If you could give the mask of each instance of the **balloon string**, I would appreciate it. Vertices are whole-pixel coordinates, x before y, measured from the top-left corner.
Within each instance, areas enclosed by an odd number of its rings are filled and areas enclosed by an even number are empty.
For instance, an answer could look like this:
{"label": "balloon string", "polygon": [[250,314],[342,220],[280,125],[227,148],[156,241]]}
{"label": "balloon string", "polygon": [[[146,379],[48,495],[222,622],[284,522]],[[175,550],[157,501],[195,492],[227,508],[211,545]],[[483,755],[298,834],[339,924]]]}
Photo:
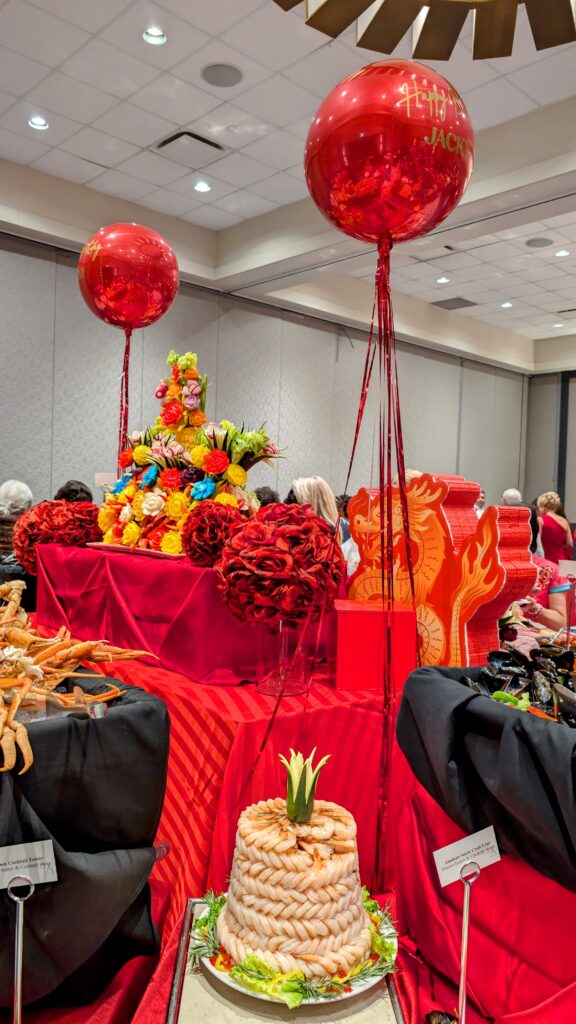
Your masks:
{"label": "balloon string", "polygon": [[127,443],[129,404],[129,372],[130,354],[132,330],[128,327],[125,331],[125,346],[121,379],[120,390],[119,434],[118,437],[118,467],[121,472],[121,454]]}

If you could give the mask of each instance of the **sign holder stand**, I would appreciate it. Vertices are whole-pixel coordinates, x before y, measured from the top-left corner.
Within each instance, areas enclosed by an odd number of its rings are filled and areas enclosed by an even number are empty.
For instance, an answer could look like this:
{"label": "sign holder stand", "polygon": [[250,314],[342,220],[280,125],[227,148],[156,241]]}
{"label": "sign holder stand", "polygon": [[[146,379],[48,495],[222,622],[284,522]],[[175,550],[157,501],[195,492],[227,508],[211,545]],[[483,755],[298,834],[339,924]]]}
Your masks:
{"label": "sign holder stand", "polygon": [[469,931],[471,886],[478,879],[481,870],[478,864],[474,862],[469,862],[463,866],[460,872],[460,877],[464,886],[464,899],[462,924],[461,957],[458,1014],[458,1024],[465,1024],[466,1018],[466,1005],[467,1001],[466,988],[467,963]]}
{"label": "sign holder stand", "polygon": [[[13,1024],[21,1024],[22,1014],[22,982],[23,950],[24,904],[34,893],[35,887],[31,880],[24,876],[14,876],[7,886],[7,894],[16,905],[14,969],[13,1008]],[[24,889],[28,890],[24,893],[17,893],[16,889]]]}

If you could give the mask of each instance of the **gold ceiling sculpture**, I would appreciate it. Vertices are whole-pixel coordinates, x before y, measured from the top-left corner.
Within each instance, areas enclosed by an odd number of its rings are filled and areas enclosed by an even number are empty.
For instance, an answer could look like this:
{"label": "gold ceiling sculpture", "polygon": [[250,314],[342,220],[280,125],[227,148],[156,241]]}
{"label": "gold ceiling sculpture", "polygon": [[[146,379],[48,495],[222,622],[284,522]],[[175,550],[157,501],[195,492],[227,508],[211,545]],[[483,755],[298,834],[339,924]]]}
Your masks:
{"label": "gold ceiling sculpture", "polygon": [[[448,60],[470,11],[474,11],[473,59],[484,59],[509,56],[512,52],[518,5],[524,1],[537,51],[576,41],[575,0],[426,0],[426,4],[419,0],[306,0],[305,22],[331,37],[336,37],[357,20],[357,46],[391,55],[409,28],[414,27],[413,57],[425,60]],[[298,6],[304,0],[274,0],[283,10],[288,11]]]}

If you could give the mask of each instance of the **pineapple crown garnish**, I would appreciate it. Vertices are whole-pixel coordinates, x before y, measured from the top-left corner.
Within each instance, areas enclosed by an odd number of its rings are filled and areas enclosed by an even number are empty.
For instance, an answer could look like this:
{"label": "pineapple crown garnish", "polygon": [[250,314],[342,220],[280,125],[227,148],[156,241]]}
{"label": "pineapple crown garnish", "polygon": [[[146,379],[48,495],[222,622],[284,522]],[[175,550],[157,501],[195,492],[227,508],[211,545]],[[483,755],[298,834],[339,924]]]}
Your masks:
{"label": "pineapple crown garnish", "polygon": [[329,759],[330,755],[323,757],[314,770],[312,764],[316,751],[315,747],[308,758],[304,759],[303,755],[290,748],[291,759],[289,763],[283,755],[279,755],[281,761],[286,768],[288,777],[287,792],[287,813],[290,820],[296,823],[304,823],[310,820],[314,809],[315,792],[320,771]]}

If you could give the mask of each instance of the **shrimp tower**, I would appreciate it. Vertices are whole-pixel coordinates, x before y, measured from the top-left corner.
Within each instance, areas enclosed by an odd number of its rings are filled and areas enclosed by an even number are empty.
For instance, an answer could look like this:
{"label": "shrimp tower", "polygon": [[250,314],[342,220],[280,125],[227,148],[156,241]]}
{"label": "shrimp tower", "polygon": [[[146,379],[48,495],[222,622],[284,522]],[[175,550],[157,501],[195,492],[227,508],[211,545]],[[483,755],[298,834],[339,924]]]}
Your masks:
{"label": "shrimp tower", "polygon": [[227,899],[217,925],[219,942],[237,964],[250,954],[254,954],[279,973],[299,971],[309,978],[333,976],[342,971],[346,973],[369,957],[371,945],[368,915],[363,907],[359,872],[355,821],[349,812],[334,803],[313,799],[319,772],[328,759],[324,757],[313,771],[314,752],[307,759],[291,750],[291,761],[281,758],[288,771],[288,796],[259,802],[248,807],[239,818],[233,865]]}

